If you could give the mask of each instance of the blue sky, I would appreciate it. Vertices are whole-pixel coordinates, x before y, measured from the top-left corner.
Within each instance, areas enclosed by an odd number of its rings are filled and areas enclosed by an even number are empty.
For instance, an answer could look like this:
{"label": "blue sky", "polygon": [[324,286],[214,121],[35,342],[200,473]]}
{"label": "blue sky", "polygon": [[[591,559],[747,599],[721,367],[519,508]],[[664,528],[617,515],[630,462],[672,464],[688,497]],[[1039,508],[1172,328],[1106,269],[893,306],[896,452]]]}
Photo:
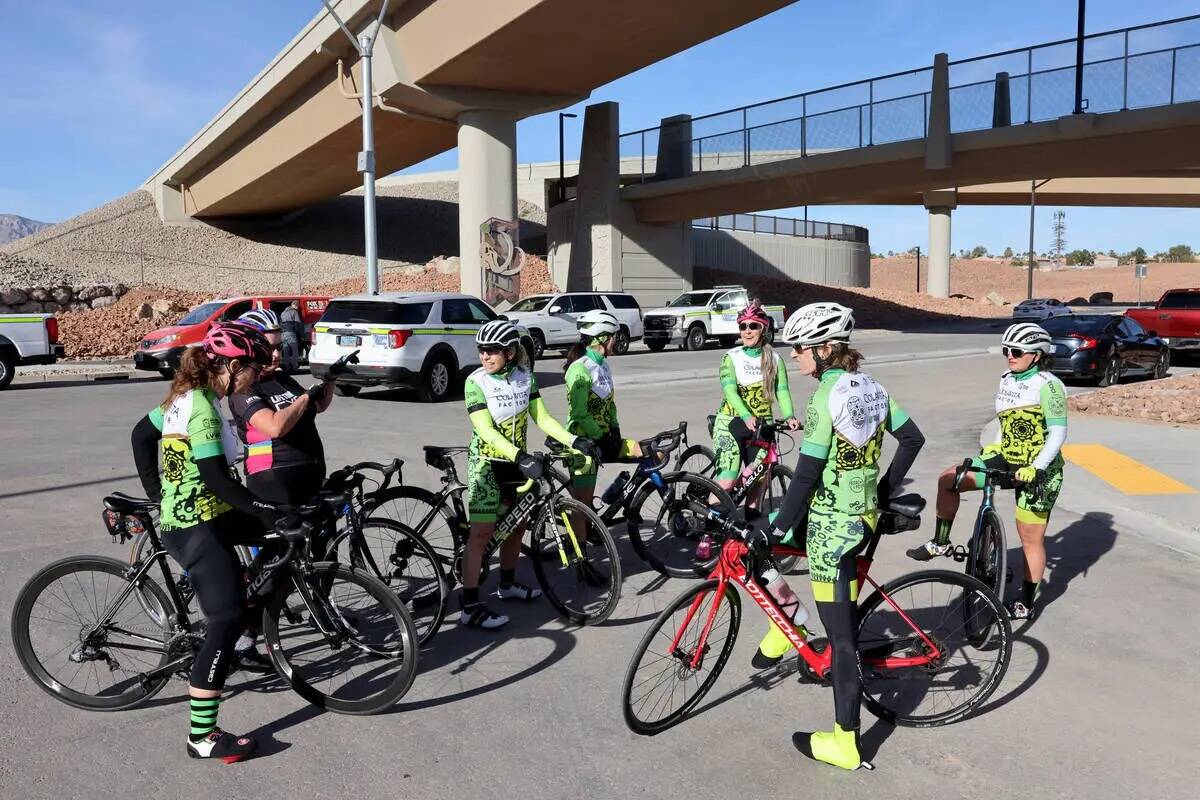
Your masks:
{"label": "blue sky", "polygon": [[[0,0],[0,210],[57,222],[134,189],[224,105],[320,8],[319,0],[208,0],[202,3],[78,0]],[[787,94],[926,65],[938,50],[958,59],[1074,35],[1075,0],[1009,0],[1003,3],[939,0],[802,0],[779,12],[593,91],[590,101],[615,100],[621,104],[622,131],[650,125],[676,112],[698,115]],[[1123,251],[1139,245],[1153,252],[1183,241],[1200,247],[1200,209],[1067,209],[1068,246]],[[810,207],[809,218],[867,225],[875,251],[898,250],[927,243],[927,217],[920,207]],[[964,207],[955,212],[952,237],[955,250],[980,244],[995,250],[1027,247],[1028,208]],[[1137,4],[1121,0],[1092,0],[1087,4],[1089,33],[1199,12],[1200,3],[1166,0]],[[519,159],[545,162],[557,158],[557,117],[548,114],[519,124]],[[1050,208],[1039,209],[1037,248],[1048,248]],[[457,158],[452,151],[421,166],[426,169],[453,168]],[[578,146],[579,123],[568,120],[567,153],[571,158]]]}

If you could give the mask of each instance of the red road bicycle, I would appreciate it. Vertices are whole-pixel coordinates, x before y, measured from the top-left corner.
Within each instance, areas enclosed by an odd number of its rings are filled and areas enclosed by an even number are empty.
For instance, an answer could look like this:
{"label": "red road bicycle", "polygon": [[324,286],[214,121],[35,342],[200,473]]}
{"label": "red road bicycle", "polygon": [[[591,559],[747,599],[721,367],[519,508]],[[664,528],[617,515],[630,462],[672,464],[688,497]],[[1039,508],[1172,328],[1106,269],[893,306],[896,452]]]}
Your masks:
{"label": "red road bicycle", "polygon": [[[874,591],[859,603],[859,654],[865,705],[877,717],[896,724],[915,727],[939,726],[962,719],[980,707],[995,690],[1006,672],[1012,650],[1011,629],[1007,615],[992,590],[973,577],[949,571],[933,570],[914,572],[880,585],[868,573],[881,536],[918,529],[925,500],[916,494],[893,499],[858,559],[859,594],[867,583]],[[623,715],[630,730],[643,735],[657,734],[683,721],[709,691],[731,655],[741,621],[741,599],[734,586],[744,589],[764,613],[785,632],[798,654],[800,671],[812,682],[828,682],[833,648],[814,649],[757,579],[767,564],[768,549],[751,542],[762,535],[739,527],[729,517],[713,521],[728,531],[717,563],[708,579],[685,590],[666,607],[642,638],[627,669],[622,693]],[[775,544],[769,550],[770,558],[805,557],[804,550]],[[983,641],[971,634],[983,625],[995,632]]]}

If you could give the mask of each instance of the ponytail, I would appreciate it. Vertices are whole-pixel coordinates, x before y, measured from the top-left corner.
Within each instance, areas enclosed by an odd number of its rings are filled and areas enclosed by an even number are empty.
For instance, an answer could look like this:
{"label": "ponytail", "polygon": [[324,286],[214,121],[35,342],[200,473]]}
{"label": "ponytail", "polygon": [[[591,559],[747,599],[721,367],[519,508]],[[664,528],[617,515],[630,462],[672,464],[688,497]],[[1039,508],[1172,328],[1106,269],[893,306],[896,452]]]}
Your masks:
{"label": "ponytail", "polygon": [[580,339],[569,348],[566,354],[563,365],[563,370],[564,374],[568,371],[569,367],[577,360],[584,355],[592,340],[592,337],[585,335],[581,335]]}
{"label": "ponytail", "polygon": [[769,407],[773,407],[776,397],[776,382],[778,374],[777,369],[776,355],[772,346],[765,341],[765,330],[764,339],[761,344],[760,368],[764,397]]}

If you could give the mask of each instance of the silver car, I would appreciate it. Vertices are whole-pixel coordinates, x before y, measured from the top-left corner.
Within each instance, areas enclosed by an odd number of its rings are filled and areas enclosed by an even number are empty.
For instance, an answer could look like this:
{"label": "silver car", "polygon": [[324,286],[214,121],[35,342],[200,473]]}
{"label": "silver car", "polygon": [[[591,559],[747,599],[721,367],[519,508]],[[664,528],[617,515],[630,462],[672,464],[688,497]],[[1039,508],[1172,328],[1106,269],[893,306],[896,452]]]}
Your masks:
{"label": "silver car", "polygon": [[1014,307],[1012,317],[1013,321],[1037,322],[1054,317],[1073,314],[1071,309],[1059,300],[1052,298],[1045,298],[1041,299],[1031,299],[1020,302]]}

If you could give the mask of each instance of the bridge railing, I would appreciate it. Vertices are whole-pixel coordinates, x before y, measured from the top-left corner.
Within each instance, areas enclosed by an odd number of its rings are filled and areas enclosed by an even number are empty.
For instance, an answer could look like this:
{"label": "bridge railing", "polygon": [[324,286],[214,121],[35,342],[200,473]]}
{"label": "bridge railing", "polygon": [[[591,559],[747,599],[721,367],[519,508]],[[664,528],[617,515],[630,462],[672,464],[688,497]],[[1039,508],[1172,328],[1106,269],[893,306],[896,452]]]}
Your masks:
{"label": "bridge railing", "polygon": [[867,228],[847,224],[755,214],[729,214],[693,220],[693,226],[700,229],[737,231],[765,234],[854,242],[869,244],[869,233]]}
{"label": "bridge railing", "polygon": [[[928,128],[932,67],[925,67],[793,95],[692,118],[692,159],[694,172],[736,168],[767,162],[926,137]],[[1102,113],[1200,100],[1200,14],[1085,36],[1083,79],[1084,108],[1087,112]],[[1072,38],[950,62],[950,124],[952,133],[990,128],[996,124],[997,83],[1007,80],[1008,125],[1049,120],[1073,113],[1076,39]],[[620,157],[653,164],[658,145],[658,126],[620,135]],[[642,180],[653,177],[653,172],[642,168]]]}

